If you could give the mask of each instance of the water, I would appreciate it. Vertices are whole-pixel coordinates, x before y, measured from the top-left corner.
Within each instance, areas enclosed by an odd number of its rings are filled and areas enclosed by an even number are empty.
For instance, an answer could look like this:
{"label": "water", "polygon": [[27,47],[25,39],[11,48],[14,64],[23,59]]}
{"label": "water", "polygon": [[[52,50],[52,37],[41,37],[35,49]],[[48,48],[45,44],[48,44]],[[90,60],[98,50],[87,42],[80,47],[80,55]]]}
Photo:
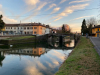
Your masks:
{"label": "water", "polygon": [[47,48],[47,46],[45,47],[43,47],[43,43],[41,47],[41,45],[38,46],[37,44],[36,48],[34,47],[26,47],[28,48],[24,47],[26,48],[21,47],[15,48],[9,48],[9,49],[5,51],[1,51],[0,54],[0,75],[54,75],[59,69],[59,68],[64,61],[66,59],[73,49],[74,45],[74,40],[71,40],[71,41],[67,43],[63,43],[63,47],[62,45],[61,47],[59,43],[52,43],[54,44],[50,43]]}

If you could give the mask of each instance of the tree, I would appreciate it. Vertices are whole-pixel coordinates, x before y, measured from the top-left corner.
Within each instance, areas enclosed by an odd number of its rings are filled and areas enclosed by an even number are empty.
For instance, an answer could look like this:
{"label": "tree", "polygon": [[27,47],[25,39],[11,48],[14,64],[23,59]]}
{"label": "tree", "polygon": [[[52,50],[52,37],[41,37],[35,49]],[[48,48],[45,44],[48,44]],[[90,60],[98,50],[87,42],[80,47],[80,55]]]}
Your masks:
{"label": "tree", "polygon": [[64,24],[63,23],[62,29],[62,33],[65,33],[66,32]]}
{"label": "tree", "polygon": [[86,23],[88,27],[88,32],[90,36],[92,33],[92,27],[95,25],[97,25],[97,22],[95,18],[93,17],[89,18],[91,19],[87,19]]}
{"label": "tree", "polygon": [[4,23],[2,19],[3,17],[4,16],[0,15],[0,31],[3,27],[4,28],[5,23]]}
{"label": "tree", "polygon": [[88,32],[87,29],[86,22],[84,18],[82,24],[81,29],[81,33],[83,33],[83,35],[87,33]]}

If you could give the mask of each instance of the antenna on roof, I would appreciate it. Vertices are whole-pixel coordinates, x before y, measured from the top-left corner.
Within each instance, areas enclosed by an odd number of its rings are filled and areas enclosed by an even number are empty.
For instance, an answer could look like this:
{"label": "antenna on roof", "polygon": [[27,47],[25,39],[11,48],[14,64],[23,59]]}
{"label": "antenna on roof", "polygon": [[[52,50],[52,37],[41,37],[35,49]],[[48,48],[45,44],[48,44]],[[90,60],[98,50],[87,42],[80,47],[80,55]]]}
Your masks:
{"label": "antenna on roof", "polygon": [[20,21],[20,26],[21,24],[21,19]]}

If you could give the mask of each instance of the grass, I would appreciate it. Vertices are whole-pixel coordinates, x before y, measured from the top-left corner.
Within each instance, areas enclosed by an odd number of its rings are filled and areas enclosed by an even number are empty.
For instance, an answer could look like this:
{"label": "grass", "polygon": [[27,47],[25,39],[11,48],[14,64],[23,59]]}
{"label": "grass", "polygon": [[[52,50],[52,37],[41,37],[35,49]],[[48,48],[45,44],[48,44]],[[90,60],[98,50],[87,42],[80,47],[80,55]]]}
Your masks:
{"label": "grass", "polygon": [[33,36],[22,36],[18,37],[11,37],[4,40],[8,40],[11,39],[14,40],[18,40],[30,38],[35,37]]}
{"label": "grass", "polygon": [[71,54],[67,59],[68,60],[64,60],[66,61],[64,62],[59,70],[55,75],[100,75],[100,56],[99,56],[94,48],[94,47],[90,40],[85,38],[86,37],[81,37],[80,41],[79,42]]}

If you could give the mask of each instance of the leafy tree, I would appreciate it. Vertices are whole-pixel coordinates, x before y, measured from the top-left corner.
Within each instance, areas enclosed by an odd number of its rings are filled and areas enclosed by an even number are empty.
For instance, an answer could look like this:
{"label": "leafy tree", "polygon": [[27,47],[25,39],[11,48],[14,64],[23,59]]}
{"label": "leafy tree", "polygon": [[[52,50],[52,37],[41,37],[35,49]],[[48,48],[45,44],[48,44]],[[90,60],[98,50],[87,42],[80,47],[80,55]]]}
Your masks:
{"label": "leafy tree", "polygon": [[84,18],[82,23],[81,30],[81,34],[82,32],[84,36],[88,31],[87,30],[86,22]]}
{"label": "leafy tree", "polygon": [[2,19],[3,17],[4,16],[0,15],[0,30],[3,28],[5,24]]}

